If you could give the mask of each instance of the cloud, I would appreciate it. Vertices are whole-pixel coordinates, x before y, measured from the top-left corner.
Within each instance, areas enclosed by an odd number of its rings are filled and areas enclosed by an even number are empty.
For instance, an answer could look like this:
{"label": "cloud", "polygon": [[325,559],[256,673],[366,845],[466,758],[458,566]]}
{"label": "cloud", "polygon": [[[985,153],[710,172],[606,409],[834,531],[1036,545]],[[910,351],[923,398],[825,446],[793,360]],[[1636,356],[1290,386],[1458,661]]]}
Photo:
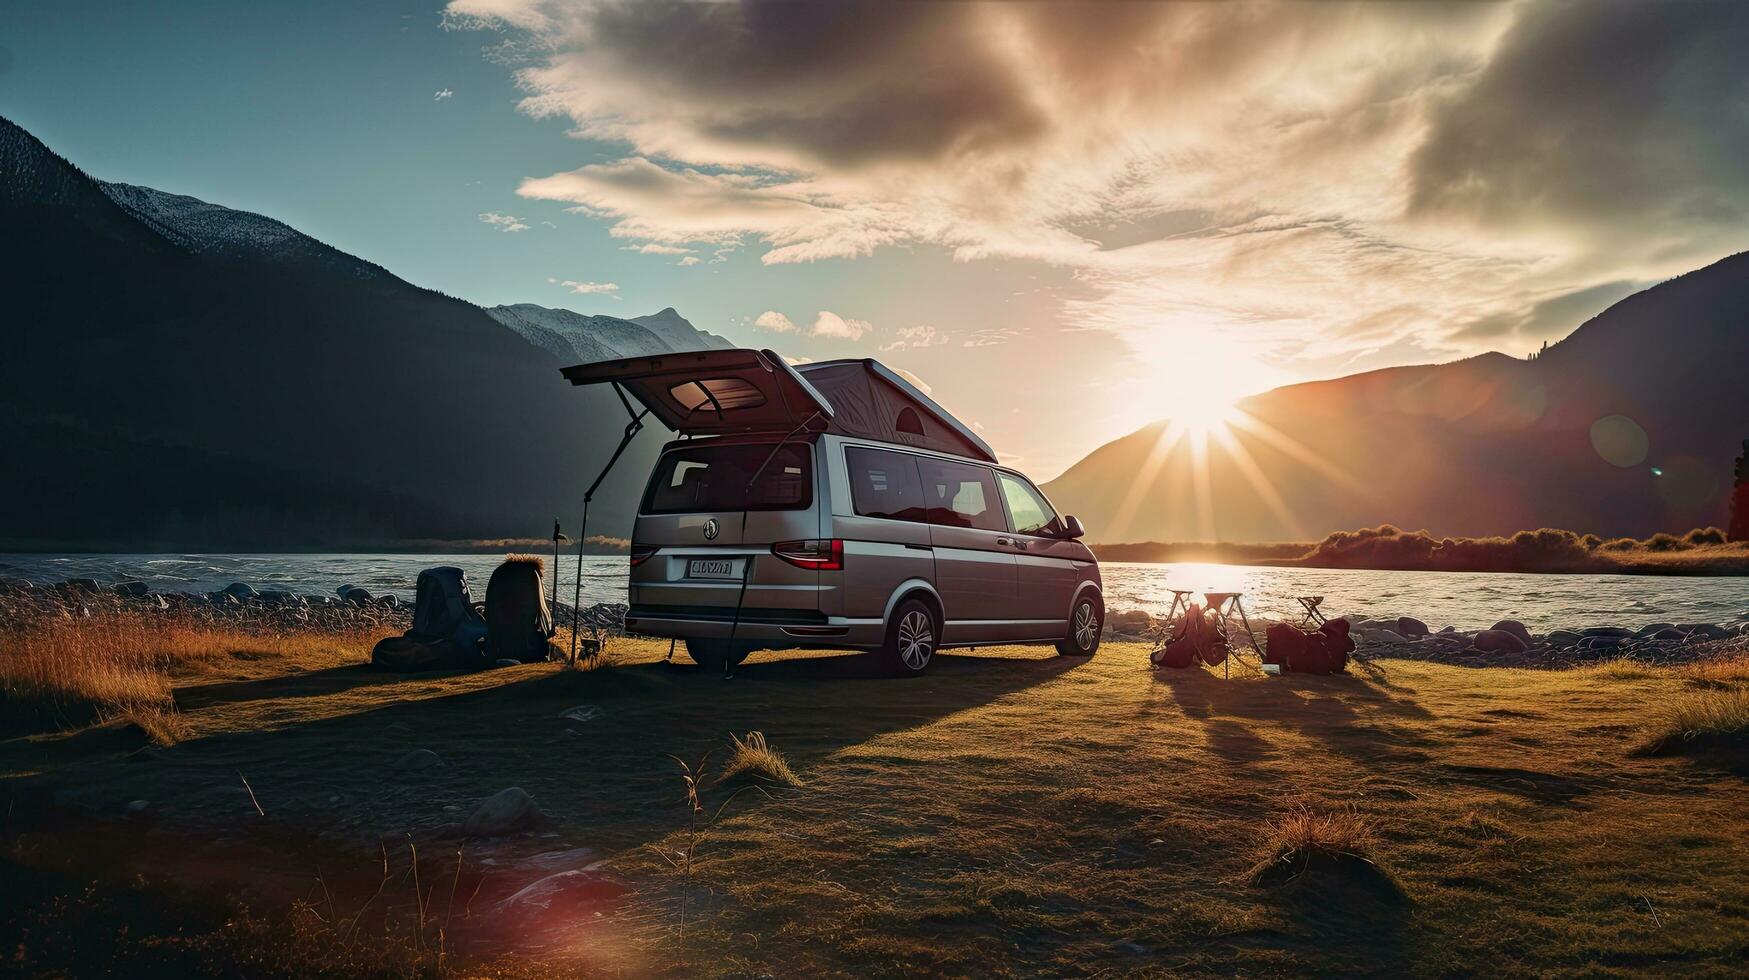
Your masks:
{"label": "cloud", "polygon": [[757,327],[774,332],[785,333],[794,332],[796,328],[795,324],[785,315],[777,311],[767,310],[754,319],[754,323]]}
{"label": "cloud", "polygon": [[531,227],[519,218],[496,212],[483,212],[478,215],[479,220],[489,225],[496,227],[502,232],[511,233],[527,230]]}
{"label": "cloud", "polygon": [[856,319],[848,319],[830,311],[819,311],[811,332],[815,337],[828,337],[856,341],[873,328],[868,321]]}
{"label": "cloud", "polygon": [[882,351],[896,351],[933,346],[948,343],[948,337],[939,334],[932,325],[919,325],[899,329],[893,341],[881,347]]}
{"label": "cloud", "polygon": [[642,245],[632,246],[623,246],[620,250],[655,255],[686,255],[691,253],[693,249],[677,246],[665,245],[654,243],[647,243]]}
{"label": "cloud", "polygon": [[565,280],[557,283],[573,294],[592,295],[608,295],[615,299],[618,299],[619,286],[615,283]]}
{"label": "cloud", "polygon": [[[1537,304],[1619,283],[1658,280],[1744,246],[1749,238],[1749,112],[1740,52],[1749,48],[1749,6],[1724,4],[874,4],[625,4],[567,0],[454,0],[447,23],[496,29],[517,40],[524,113],[567,120],[575,135],[623,148],[620,158],[524,180],[521,196],[562,202],[608,222],[614,235],[649,246],[755,250],[765,264],[857,258],[887,247],[937,246],[961,261],[1021,259],[1072,270],[1075,290],[1060,303],[1064,326],[1119,335],[1138,356],[1123,370],[1157,369],[1187,344],[1221,340],[1272,366],[1360,363],[1398,351],[1472,352],[1497,339],[1528,339],[1564,313]],[[814,333],[858,340],[868,328],[822,314]],[[1011,339],[998,330],[962,337],[973,348]]]}
{"label": "cloud", "polygon": [[674,264],[680,267],[689,267],[699,264],[701,261],[697,256],[689,255],[680,259]]}
{"label": "cloud", "polygon": [[438,90],[434,94],[433,101],[444,101],[454,96],[454,91],[446,87]]}
{"label": "cloud", "polygon": [[[811,336],[855,341],[860,339],[873,328],[868,321],[843,317],[830,311],[819,311],[811,327],[803,332]],[[767,310],[758,315],[752,322],[755,326],[765,330],[780,333],[798,332],[798,325],[784,314],[774,310]]]}
{"label": "cloud", "polygon": [[1454,219],[1487,228],[1554,235],[1613,249],[1625,246],[1636,251],[1680,249],[1704,261],[1725,243],[1740,244],[1749,206],[1749,98],[1749,8],[1737,3],[1532,5],[1524,8],[1474,85],[1440,102],[1430,115],[1431,129],[1410,158],[1410,211],[1418,215]]}

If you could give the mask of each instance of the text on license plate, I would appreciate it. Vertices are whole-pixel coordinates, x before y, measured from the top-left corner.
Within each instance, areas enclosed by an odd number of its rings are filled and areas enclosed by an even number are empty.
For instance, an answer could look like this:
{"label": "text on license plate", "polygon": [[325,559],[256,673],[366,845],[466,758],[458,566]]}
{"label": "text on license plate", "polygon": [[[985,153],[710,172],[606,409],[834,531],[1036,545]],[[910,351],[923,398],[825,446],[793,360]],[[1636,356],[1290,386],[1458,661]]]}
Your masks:
{"label": "text on license plate", "polygon": [[735,577],[733,561],[728,559],[693,559],[688,562],[687,577],[692,578],[721,578],[726,579]]}

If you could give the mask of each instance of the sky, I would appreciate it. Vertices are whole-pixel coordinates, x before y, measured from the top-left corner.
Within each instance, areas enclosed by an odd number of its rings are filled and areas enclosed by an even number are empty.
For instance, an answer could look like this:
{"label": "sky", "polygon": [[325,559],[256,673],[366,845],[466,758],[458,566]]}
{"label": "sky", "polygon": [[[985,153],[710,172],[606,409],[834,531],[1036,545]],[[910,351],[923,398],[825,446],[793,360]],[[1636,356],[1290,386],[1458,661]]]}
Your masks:
{"label": "sky", "polygon": [[917,377],[1010,460],[1046,480],[1097,446],[1160,418],[1194,416],[1276,384],[1501,350],[1524,355],[1631,292],[1749,246],[1749,4],[718,3],[698,5],[567,0],[454,0],[450,3],[77,3],[10,0],[0,6],[0,110],[90,173],[267,214],[413,281],[484,305],[522,302],[630,317],[673,306],[702,328],[797,359],[873,355]]}

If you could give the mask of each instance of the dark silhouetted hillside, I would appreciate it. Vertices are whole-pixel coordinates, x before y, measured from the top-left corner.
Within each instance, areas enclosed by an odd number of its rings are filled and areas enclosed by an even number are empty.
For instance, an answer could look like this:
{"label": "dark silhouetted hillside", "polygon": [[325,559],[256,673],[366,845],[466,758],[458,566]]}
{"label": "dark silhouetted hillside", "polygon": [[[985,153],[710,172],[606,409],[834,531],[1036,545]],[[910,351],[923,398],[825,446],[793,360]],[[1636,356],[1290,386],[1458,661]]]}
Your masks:
{"label": "dark silhouetted hillside", "polygon": [[1497,535],[1546,526],[1567,527],[1609,536],[1650,534],[1726,523],[1734,460],[1749,417],[1749,257],[1746,252],[1623,299],[1532,361],[1491,353],[1448,364],[1396,368],[1276,389],[1241,402],[1252,423],[1230,429],[1231,449],[1217,436],[1209,445],[1206,481],[1200,479],[1190,439],[1172,439],[1168,423],[1154,424],[1097,449],[1045,488],[1061,508],[1083,518],[1094,541],[1311,539],[1336,529],[1389,523],[1451,535]]}
{"label": "dark silhouetted hillside", "polygon": [[[156,548],[311,546],[329,540],[545,535],[556,515],[574,525],[582,488],[617,439],[625,415],[611,392],[574,389],[559,376],[561,362],[470,304],[419,287],[269,219],[143,188],[98,184],[7,120],[0,120],[0,344],[0,435],[6,447],[8,479],[0,482],[0,539],[14,547],[40,542],[118,541]],[[659,437],[647,437],[597,500],[598,532],[621,533]]]}

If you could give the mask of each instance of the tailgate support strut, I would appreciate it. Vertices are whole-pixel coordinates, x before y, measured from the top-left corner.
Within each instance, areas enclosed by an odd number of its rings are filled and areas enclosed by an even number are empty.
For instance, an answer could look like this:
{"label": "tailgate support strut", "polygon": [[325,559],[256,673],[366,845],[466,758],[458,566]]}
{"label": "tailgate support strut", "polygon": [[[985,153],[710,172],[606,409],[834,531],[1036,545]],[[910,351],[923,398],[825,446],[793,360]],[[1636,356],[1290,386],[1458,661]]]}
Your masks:
{"label": "tailgate support strut", "polygon": [[[619,382],[612,382],[611,386],[630,417],[617,447],[586,491],[578,539],[578,555],[573,604],[573,627],[568,661],[574,666],[577,660],[581,581],[584,549],[587,542],[587,525],[591,501],[598,488],[644,425],[643,419],[649,414],[649,409],[640,412],[634,411]],[[599,640],[594,640],[594,650],[585,651],[592,656],[600,652]],[[555,586],[559,570],[555,567]]]}

